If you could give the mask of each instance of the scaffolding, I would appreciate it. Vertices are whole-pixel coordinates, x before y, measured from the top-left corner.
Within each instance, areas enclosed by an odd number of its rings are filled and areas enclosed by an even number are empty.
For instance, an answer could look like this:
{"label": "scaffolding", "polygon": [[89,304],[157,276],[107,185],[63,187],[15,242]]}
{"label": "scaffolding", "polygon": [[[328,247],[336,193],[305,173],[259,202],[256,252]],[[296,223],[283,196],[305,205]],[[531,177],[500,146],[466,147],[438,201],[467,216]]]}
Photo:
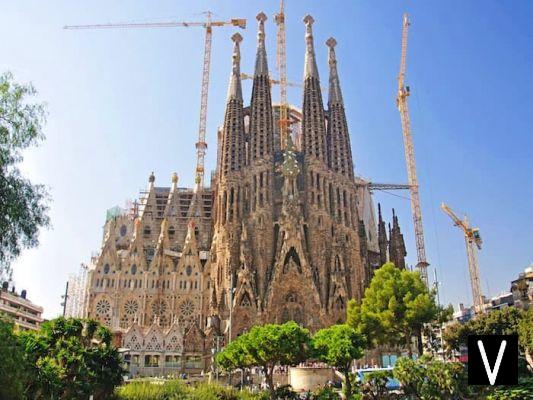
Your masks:
{"label": "scaffolding", "polygon": [[78,272],[69,275],[68,282],[68,287],[66,295],[65,317],[82,318],[86,317],[87,296],[88,272],[88,266],[82,263]]}

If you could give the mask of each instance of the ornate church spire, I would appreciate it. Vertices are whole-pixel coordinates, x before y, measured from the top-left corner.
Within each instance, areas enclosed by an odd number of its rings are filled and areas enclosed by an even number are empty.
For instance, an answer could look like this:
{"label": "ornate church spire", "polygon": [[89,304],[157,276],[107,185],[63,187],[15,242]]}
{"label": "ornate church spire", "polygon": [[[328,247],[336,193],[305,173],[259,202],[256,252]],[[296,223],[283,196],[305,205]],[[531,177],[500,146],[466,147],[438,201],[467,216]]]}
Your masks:
{"label": "ornate church spire", "polygon": [[336,54],[334,49],[337,43],[335,39],[332,37],[325,42],[329,49],[329,54],[328,58],[330,70],[329,83],[329,95],[328,104],[329,124],[328,122],[329,160],[330,166],[333,170],[353,179],[353,165],[351,149],[348,129],[337,66]]}
{"label": "ornate church spire", "polygon": [[242,37],[239,33],[235,33],[231,38],[233,40],[234,44],[232,59],[232,72],[230,77],[230,81],[228,90],[227,101],[233,100],[234,99],[242,101],[242,87],[240,73],[240,42],[242,41]]}
{"label": "ornate church spire", "polygon": [[312,26],[314,20],[309,14],[303,19],[306,26],[306,47],[304,77],[304,93],[303,106],[302,135],[303,151],[307,157],[312,157],[327,163],[326,137],[325,120],[322,97],[313,41]]}
{"label": "ornate church spire", "polygon": [[406,266],[405,261],[405,257],[407,254],[404,241],[403,235],[401,232],[400,227],[398,222],[398,218],[395,213],[393,208],[393,223],[392,228],[390,231],[390,238],[389,247],[390,259],[395,265],[397,267],[404,270]]}
{"label": "ornate church spire", "polygon": [[238,32],[231,37],[234,43],[232,69],[229,86],[222,137],[221,160],[221,177],[224,177],[231,172],[239,170],[243,164],[244,156],[244,121],[242,91],[240,72],[240,44],[242,37]]}
{"label": "ornate church spire", "polygon": [[378,242],[380,258],[380,263],[379,267],[380,267],[387,262],[387,252],[388,242],[385,223],[382,217],[381,206],[379,202],[378,205]]}
{"label": "ornate church spire", "polygon": [[258,42],[256,60],[255,67],[254,76],[260,76],[264,75],[268,76],[268,71],[267,58],[265,46],[265,21],[267,20],[267,16],[261,11],[256,17],[258,21]]}
{"label": "ornate church spire", "polygon": [[250,134],[251,146],[250,157],[252,161],[260,159],[272,154],[273,150],[273,121],[271,97],[271,91],[267,60],[267,56],[265,46],[265,22],[268,17],[262,12],[256,16],[259,24],[258,33],[258,42],[253,84],[251,104],[250,129]]}

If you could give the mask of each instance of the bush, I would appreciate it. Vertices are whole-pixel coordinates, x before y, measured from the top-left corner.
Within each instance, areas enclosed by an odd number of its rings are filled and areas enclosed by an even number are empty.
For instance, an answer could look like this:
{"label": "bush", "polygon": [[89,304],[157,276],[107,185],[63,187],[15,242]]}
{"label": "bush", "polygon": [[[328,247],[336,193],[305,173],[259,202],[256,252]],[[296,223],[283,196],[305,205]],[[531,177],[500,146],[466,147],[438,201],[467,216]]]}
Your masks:
{"label": "bush", "polygon": [[182,380],[177,380],[158,382],[143,380],[136,380],[117,389],[116,394],[118,400],[260,400],[267,399],[266,393],[252,394],[246,390],[240,391],[233,388],[229,388],[216,384],[201,383],[196,385],[186,385]]}
{"label": "bush", "polygon": [[134,381],[117,389],[116,392],[118,399],[123,400],[167,400],[182,399],[186,398],[187,390],[183,382],[176,380],[164,382],[152,382],[144,380],[140,380],[138,381]]}
{"label": "bush", "polygon": [[0,313],[0,399],[13,400],[23,399],[25,374],[23,361],[24,357],[23,350],[13,330],[14,325],[10,318]]}
{"label": "bush", "polygon": [[487,400],[518,400],[531,399],[533,396],[533,376],[529,375],[531,376],[525,377],[520,377],[518,386],[501,387],[494,389],[494,391],[487,396]]}
{"label": "bush", "polygon": [[364,380],[362,384],[362,399],[387,399],[389,394],[387,387],[388,380],[392,377],[392,372],[386,371],[378,371],[369,373],[364,376]]}
{"label": "bush", "polygon": [[464,397],[468,392],[468,387],[466,383],[466,370],[461,363],[434,360],[426,356],[424,356],[417,360],[413,360],[408,358],[400,358],[397,362],[394,368],[394,377],[399,380],[406,395],[412,395],[429,400],[433,399],[438,400],[452,399]]}
{"label": "bush", "polygon": [[338,393],[333,387],[329,386],[326,386],[321,388],[314,391],[313,394],[313,399],[316,400],[337,400],[340,398]]}

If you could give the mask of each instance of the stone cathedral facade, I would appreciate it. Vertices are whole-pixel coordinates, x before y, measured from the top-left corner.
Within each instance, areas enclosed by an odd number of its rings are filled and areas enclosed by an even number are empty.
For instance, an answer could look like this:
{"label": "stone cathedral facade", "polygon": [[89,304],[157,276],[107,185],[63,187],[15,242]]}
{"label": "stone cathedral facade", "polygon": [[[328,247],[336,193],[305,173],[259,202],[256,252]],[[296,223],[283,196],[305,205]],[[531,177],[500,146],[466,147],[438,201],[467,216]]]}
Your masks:
{"label": "stone cathedral facade", "polygon": [[133,212],[110,215],[105,223],[102,249],[93,259],[88,278],[87,315],[111,327],[123,347],[128,348],[131,367],[146,375],[177,370],[197,370],[206,368],[216,338],[227,342],[256,324],[296,321],[312,331],[344,320],[348,299],[361,299],[375,267],[390,259],[404,266],[405,248],[396,216],[388,237],[380,210],[377,222],[368,186],[355,177],[349,135],[337,66],[334,38],[327,39],[329,70],[329,94],[326,105],[323,100],[314,48],[312,16],[305,17],[305,59],[302,109],[291,106],[292,134],[286,148],[282,150],[278,124],[279,106],[273,105],[265,44],[265,14],[257,15],[258,24],[257,51],[250,105],[245,105],[241,84],[240,59],[240,34],[233,35],[233,55],[224,122],[218,133],[217,166],[208,189],[198,190],[178,187],[178,175],[172,175],[170,187],[156,186],[153,173]]}

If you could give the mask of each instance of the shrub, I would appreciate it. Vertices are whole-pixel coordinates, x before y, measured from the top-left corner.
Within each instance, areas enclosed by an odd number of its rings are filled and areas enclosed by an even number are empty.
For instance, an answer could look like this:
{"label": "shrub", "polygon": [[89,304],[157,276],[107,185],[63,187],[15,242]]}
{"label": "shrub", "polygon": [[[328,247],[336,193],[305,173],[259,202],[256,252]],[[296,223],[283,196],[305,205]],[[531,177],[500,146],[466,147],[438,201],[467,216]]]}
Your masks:
{"label": "shrub", "polygon": [[182,380],[177,380],[158,382],[143,380],[136,380],[117,389],[116,394],[118,400],[264,400],[269,397],[265,393],[253,394],[245,390],[241,391],[216,384],[202,383],[195,385],[186,385]]}
{"label": "shrub", "polygon": [[377,371],[369,373],[364,376],[364,380],[362,386],[362,399],[383,399],[388,398],[388,393],[387,384],[390,377],[392,377],[392,372],[386,371]]}
{"label": "shrub", "polygon": [[533,376],[519,378],[519,383],[517,386],[501,387],[496,388],[493,392],[487,395],[487,400],[516,400],[531,399],[533,391]]}
{"label": "shrub", "polygon": [[144,380],[131,381],[132,382],[117,389],[116,394],[120,400],[169,400],[185,398],[187,391],[187,389],[182,381],[175,380],[163,382],[155,382]]}
{"label": "shrub", "polygon": [[468,393],[468,388],[466,384],[466,371],[464,367],[461,363],[451,362],[447,362],[431,359],[431,357],[424,356],[417,360],[413,360],[408,358],[400,358],[397,362],[394,368],[394,377],[399,380],[402,385],[405,394],[417,396],[418,398],[439,400],[454,399],[463,396]]}

